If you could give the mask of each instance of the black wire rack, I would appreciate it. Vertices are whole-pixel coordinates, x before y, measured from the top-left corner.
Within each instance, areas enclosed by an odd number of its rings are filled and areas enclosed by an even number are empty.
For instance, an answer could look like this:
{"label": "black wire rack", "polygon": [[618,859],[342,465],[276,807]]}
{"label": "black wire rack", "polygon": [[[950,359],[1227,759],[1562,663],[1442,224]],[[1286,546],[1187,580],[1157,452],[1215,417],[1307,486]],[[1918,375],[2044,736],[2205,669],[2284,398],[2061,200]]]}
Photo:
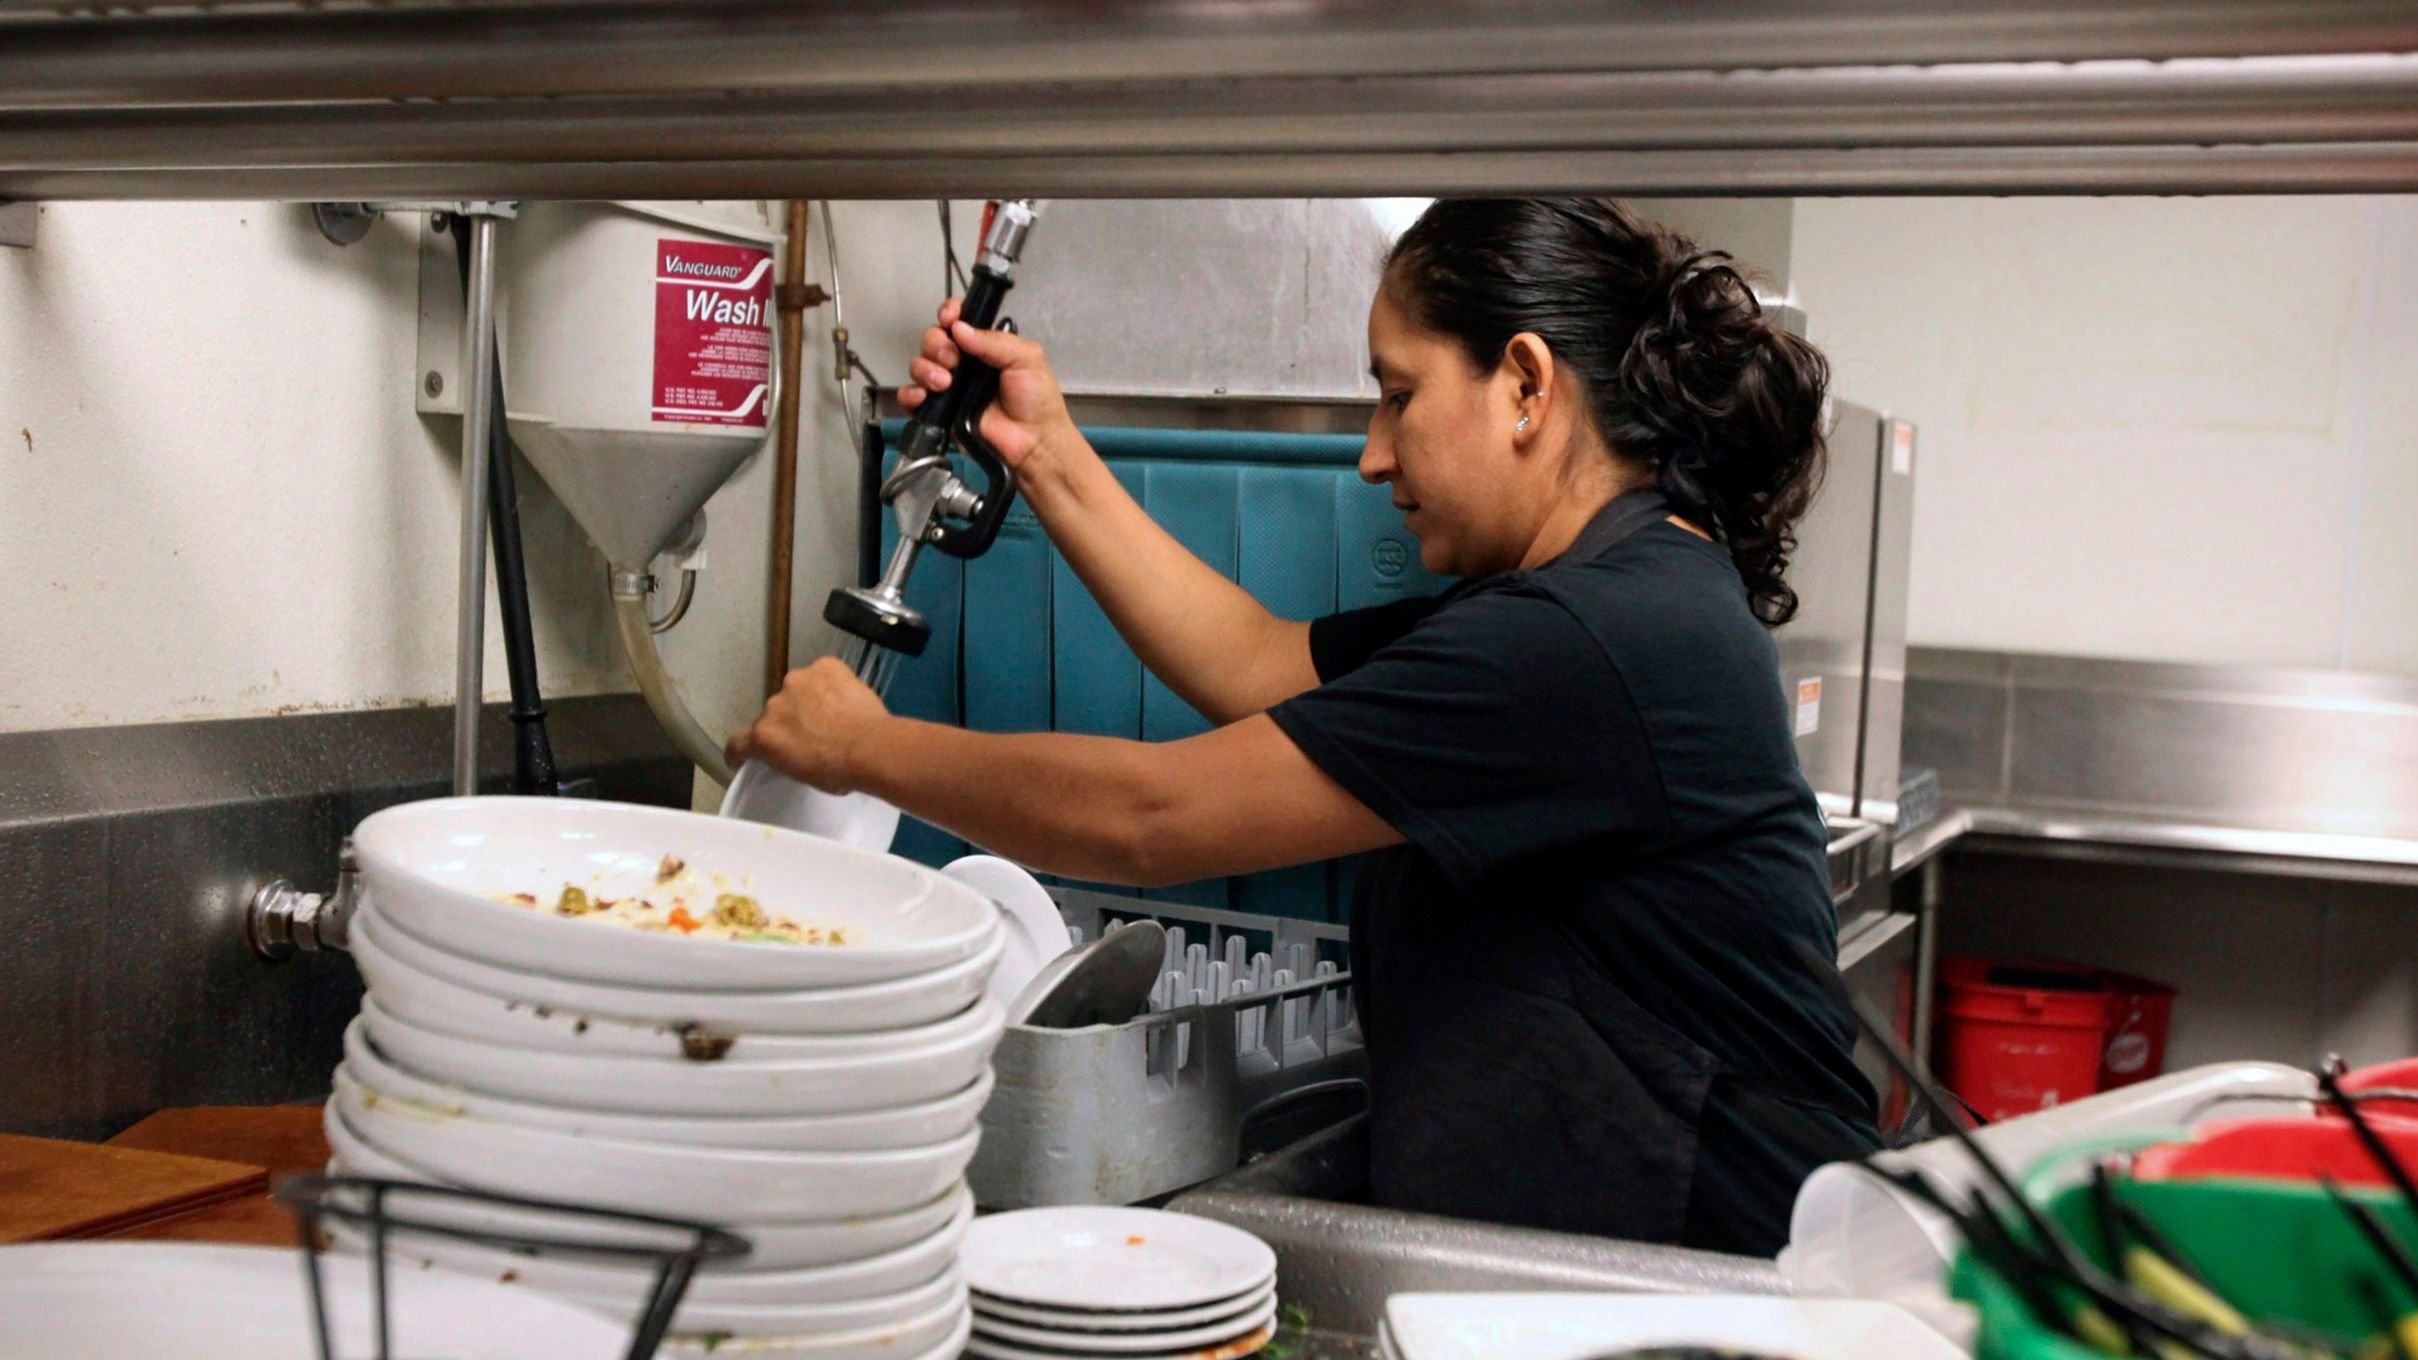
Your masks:
{"label": "black wire rack", "polygon": [[[305,1175],[279,1181],[273,1195],[296,1215],[321,1360],[340,1360],[330,1314],[322,1256],[332,1241],[331,1222],[356,1230],[366,1239],[374,1348],[368,1360],[393,1360],[388,1255],[396,1234],[427,1235],[537,1257],[560,1257],[653,1268],[653,1278],[637,1316],[624,1360],[650,1360],[668,1332],[675,1312],[697,1270],[706,1263],[742,1259],[752,1248],[744,1238],[707,1224],[515,1197],[458,1188],[364,1177]],[[531,1231],[473,1226],[477,1219],[460,1217],[462,1211],[508,1210]]]}

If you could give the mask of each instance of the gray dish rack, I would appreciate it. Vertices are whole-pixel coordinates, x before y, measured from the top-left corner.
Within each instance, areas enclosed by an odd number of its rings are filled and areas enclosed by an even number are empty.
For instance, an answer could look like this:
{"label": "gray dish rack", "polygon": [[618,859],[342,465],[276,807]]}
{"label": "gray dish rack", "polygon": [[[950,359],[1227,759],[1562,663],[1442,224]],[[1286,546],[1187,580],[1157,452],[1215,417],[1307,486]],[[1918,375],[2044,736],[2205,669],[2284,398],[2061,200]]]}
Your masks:
{"label": "gray dish rack", "polygon": [[[1077,939],[1095,939],[1116,922],[1153,918],[1171,929],[1170,969],[1182,977],[1164,977],[1153,1011],[1123,1025],[1061,1030],[1008,1026],[992,1058],[997,1084],[982,1116],[982,1142],[967,1175],[979,1204],[993,1210],[1064,1204],[1129,1204],[1160,1198],[1234,1169],[1255,1141],[1275,1142],[1342,1117],[1365,1105],[1367,1062],[1352,997],[1346,927],[1067,888],[1050,889]],[[1220,975],[1229,994],[1218,998]]]}

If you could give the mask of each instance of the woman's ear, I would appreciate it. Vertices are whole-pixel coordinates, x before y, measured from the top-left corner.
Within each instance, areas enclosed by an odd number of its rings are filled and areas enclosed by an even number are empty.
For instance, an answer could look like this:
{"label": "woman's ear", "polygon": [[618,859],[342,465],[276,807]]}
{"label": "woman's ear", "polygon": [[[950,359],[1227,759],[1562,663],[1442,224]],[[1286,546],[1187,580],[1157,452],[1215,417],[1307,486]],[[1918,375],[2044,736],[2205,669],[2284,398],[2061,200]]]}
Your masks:
{"label": "woman's ear", "polygon": [[1507,341],[1499,375],[1510,396],[1518,404],[1513,416],[1517,433],[1524,437],[1532,437],[1541,432],[1551,408],[1555,370],[1554,356],[1542,338],[1531,332],[1520,332]]}

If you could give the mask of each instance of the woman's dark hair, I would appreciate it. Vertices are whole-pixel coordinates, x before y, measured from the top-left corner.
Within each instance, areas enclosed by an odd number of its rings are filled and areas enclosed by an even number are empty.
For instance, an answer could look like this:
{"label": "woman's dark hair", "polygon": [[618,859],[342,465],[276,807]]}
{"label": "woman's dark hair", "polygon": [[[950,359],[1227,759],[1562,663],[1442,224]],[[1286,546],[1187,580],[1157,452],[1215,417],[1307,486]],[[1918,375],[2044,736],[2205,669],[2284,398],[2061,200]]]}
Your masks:
{"label": "woman's dark hair", "polygon": [[1794,616],[1798,598],[1783,576],[1795,543],[1794,528],[1820,484],[1824,455],[1821,422],[1829,365],[1812,345],[1772,323],[1725,252],[1706,251],[1605,198],[1439,200],[1396,243],[1386,263],[1390,294],[1422,327],[1457,340],[1480,372],[1494,369],[1514,335],[1533,332],[1578,377],[1596,428],[1616,453],[1649,469],[1676,511],[1709,531],[1732,554],[1757,618],[1775,628]]}

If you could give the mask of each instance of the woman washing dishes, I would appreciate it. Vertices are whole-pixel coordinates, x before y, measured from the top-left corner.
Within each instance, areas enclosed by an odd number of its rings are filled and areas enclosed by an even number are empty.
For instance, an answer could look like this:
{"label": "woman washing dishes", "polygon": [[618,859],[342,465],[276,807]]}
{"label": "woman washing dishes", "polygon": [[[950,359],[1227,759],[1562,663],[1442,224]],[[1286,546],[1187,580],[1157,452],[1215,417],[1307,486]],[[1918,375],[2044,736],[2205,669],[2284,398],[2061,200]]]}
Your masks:
{"label": "woman washing dishes", "polygon": [[904,402],[946,386],[962,352],[1001,369],[1000,396],[982,422],[1054,543],[1145,664],[1218,728],[1161,745],[1067,734],[982,734],[897,717],[835,660],[800,669],[732,747],[828,791],[864,790],[1002,855],[1069,877],[1151,886],[1371,852],[1353,912],[1353,959],[1372,1068],[1371,1187],[1380,1204],[1478,1219],[1768,1255],[1783,1244],[1794,1191],[1815,1165],[1875,1149],[1873,1093],[1851,1062],[1853,1027],[1838,974],[1800,961],[1835,949],[1820,813],[1797,764],[1769,629],[1795,610],[1782,570],[1820,475],[1824,360],[1770,323],[1724,262],[1602,200],[1439,201],[1393,249],[1367,324],[1380,397],[1358,471],[1390,489],[1428,569],[1462,580],[1445,594],[1302,622],[1276,618],[1154,524],[1074,427],[1039,344],[958,324],[952,302],[927,336]]}

